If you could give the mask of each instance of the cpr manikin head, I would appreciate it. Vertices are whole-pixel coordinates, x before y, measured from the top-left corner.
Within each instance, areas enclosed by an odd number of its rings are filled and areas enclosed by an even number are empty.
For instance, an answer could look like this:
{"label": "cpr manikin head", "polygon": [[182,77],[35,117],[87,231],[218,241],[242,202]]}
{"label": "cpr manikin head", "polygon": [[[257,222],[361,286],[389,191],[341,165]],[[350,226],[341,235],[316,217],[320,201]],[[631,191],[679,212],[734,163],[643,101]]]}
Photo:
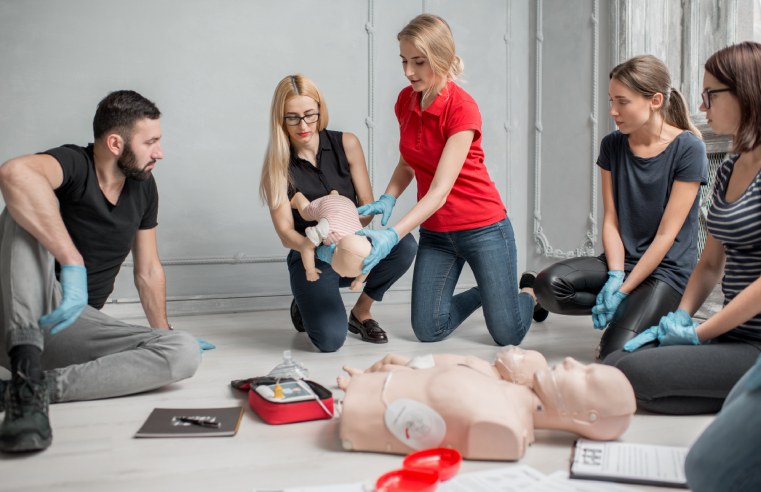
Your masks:
{"label": "cpr manikin head", "polygon": [[525,350],[519,347],[510,345],[500,349],[497,353],[494,364],[501,378],[507,381],[526,386],[533,387],[534,374],[540,370],[548,368],[548,364],[545,358],[540,352],[533,350]]}
{"label": "cpr manikin head", "polygon": [[351,278],[358,277],[361,273],[364,259],[368,256],[371,250],[371,246],[370,242],[366,237],[353,234],[349,234],[338,240],[332,261],[332,269],[342,277],[347,277]]}
{"label": "cpr manikin head", "polygon": [[534,390],[541,402],[541,408],[534,412],[536,427],[568,430],[593,439],[606,440],[618,438],[628,427],[630,420],[636,409],[633,387],[621,371],[614,367],[600,364],[582,364],[571,358],[566,358],[563,362],[552,367],[539,370],[534,376]]}

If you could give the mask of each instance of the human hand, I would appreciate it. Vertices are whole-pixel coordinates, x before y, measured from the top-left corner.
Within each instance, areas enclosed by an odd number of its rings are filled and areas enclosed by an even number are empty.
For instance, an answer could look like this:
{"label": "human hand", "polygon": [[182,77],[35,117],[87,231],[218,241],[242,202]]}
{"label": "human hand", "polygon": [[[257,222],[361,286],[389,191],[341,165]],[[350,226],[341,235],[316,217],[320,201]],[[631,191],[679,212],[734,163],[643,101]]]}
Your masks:
{"label": "human hand", "polygon": [[[597,296],[595,306],[593,309],[593,324],[596,329],[604,329],[612,317],[613,312],[607,316],[605,307],[606,303],[612,308],[615,301],[610,300],[616,292],[618,292],[623,283],[625,276],[625,272],[621,270],[611,270],[607,272],[608,279]],[[597,308],[598,313],[595,315],[595,308]],[[618,304],[621,303],[619,299]]]}
{"label": "human hand", "polygon": [[395,245],[399,242],[400,238],[396,230],[392,226],[391,228],[380,230],[374,230],[364,229],[355,233],[369,238],[372,244],[372,248],[370,254],[364,259],[363,263],[362,274],[366,274],[384,258],[389,254]]}
{"label": "human hand", "polygon": [[364,274],[360,274],[359,276],[355,277],[351,284],[350,289],[351,290],[356,292],[357,291],[361,290],[362,286],[362,285],[365,281],[368,275]]}
{"label": "human hand", "polygon": [[334,244],[326,245],[322,244],[315,249],[315,253],[318,259],[326,263],[331,264],[333,256],[336,246],[335,242]]}
{"label": "human hand", "polygon": [[209,342],[208,342],[201,338],[197,338],[197,341],[199,345],[200,351],[203,352],[209,350],[215,349],[216,347],[215,345]]}
{"label": "human hand", "polygon": [[394,206],[396,202],[396,198],[389,194],[383,194],[374,202],[360,206],[357,210],[359,215],[364,216],[382,214],[381,225],[386,226],[390,218]]}
{"label": "human hand", "polygon": [[607,327],[621,302],[626,298],[628,294],[618,291],[608,297],[600,304],[595,305],[592,309],[593,325],[595,329],[603,330]]}
{"label": "human hand", "polygon": [[676,311],[669,313],[661,318],[658,325],[649,328],[638,335],[624,345],[624,351],[631,352],[646,344],[657,340],[660,346],[679,345],[700,345],[701,343],[696,332],[697,322],[693,321],[689,314],[681,308]]}
{"label": "human hand", "polygon": [[60,282],[63,294],[61,302],[55,310],[43,316],[39,320],[39,324],[42,329],[50,329],[50,334],[55,334],[67,328],[76,321],[88,303],[87,274],[85,267],[80,265],[62,265],[60,272]]}
{"label": "human hand", "polygon": [[306,276],[308,281],[313,282],[318,280],[319,278],[319,274],[322,273],[321,270],[315,268],[306,271]]}

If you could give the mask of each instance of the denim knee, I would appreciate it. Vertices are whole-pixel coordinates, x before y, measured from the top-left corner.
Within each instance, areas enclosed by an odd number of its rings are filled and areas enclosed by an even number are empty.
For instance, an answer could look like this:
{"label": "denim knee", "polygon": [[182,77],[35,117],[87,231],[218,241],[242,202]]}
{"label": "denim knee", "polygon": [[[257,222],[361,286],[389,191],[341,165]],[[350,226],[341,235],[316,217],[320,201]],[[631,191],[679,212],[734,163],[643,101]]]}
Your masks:
{"label": "denim knee", "polygon": [[420,342],[437,342],[443,339],[444,336],[435,334],[429,331],[424,331],[416,329],[413,325],[413,330],[416,337]]}
{"label": "denim knee", "polygon": [[417,253],[418,245],[414,237],[410,234],[408,234],[398,243],[397,248],[398,248],[399,262],[400,266],[403,266],[405,271],[410,267]]}
{"label": "denim knee", "polygon": [[728,443],[719,443],[713,442],[709,439],[704,442],[702,437],[690,448],[685,463],[685,473],[690,489],[694,492],[712,492],[716,491],[729,492],[755,492],[761,489],[761,473],[757,467],[759,459],[754,459],[755,463],[739,463],[727,458],[727,455],[719,452],[720,449],[730,450]]}
{"label": "denim knee", "polygon": [[[347,332],[345,332],[341,335],[335,333],[327,334],[323,333],[318,337],[309,335],[310,339],[315,347],[321,352],[326,353],[336,352],[342,347],[345,342]],[[347,330],[348,332],[348,323],[347,325]]]}
{"label": "denim knee", "polygon": [[700,445],[700,440],[689,450],[685,463],[685,473],[688,478],[690,487],[694,492],[707,491],[715,491],[722,490],[721,483],[722,478],[716,469],[717,462],[726,459],[724,456],[720,457],[712,450]]}
{"label": "denim knee", "polygon": [[159,343],[164,347],[164,351],[168,365],[169,365],[171,381],[174,382],[189,378],[193,376],[200,365],[201,361],[201,350],[198,342],[194,336],[186,332],[180,331],[170,331],[163,335]]}

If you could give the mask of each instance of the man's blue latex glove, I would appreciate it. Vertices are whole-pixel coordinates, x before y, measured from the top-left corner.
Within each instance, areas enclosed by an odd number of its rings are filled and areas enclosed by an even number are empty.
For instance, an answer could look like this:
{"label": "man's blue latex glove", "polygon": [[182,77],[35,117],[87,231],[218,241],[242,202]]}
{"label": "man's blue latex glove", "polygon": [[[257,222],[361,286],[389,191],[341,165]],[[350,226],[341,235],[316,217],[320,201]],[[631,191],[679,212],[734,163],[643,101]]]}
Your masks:
{"label": "man's blue latex glove", "polygon": [[317,258],[326,263],[332,264],[332,260],[334,252],[336,248],[336,243],[328,245],[322,244],[317,247],[315,251]]}
{"label": "man's blue latex glove", "polygon": [[[615,311],[610,312],[610,308],[616,308],[623,298],[619,297],[616,301],[612,299],[623,284],[625,273],[623,270],[611,270],[607,273],[608,279],[599,293],[596,298],[596,303],[593,309],[593,324],[596,329],[605,329]],[[621,293],[625,298],[626,294]]]}
{"label": "man's blue latex glove", "polygon": [[390,219],[393,208],[396,202],[396,198],[389,194],[383,194],[374,202],[360,206],[357,210],[359,215],[365,216],[372,215],[382,214],[381,225],[385,227]]}
{"label": "man's blue latex glove", "polygon": [[213,343],[208,342],[201,338],[197,338],[197,340],[201,352],[208,350],[211,350],[216,348],[216,347]]}
{"label": "man's blue latex glove", "polygon": [[606,298],[602,303],[597,305],[592,308],[593,325],[595,329],[605,329],[612,319],[621,302],[629,295],[618,290],[613,295]]}
{"label": "man's blue latex glove", "polygon": [[364,259],[363,263],[362,274],[368,274],[373,267],[389,254],[395,245],[399,242],[400,238],[396,230],[393,227],[381,230],[375,230],[363,229],[355,234],[364,236],[371,240],[372,246],[370,254]]}
{"label": "man's blue latex glove", "polygon": [[76,265],[62,265],[60,272],[60,282],[62,289],[62,300],[58,307],[53,311],[43,316],[39,320],[39,324],[42,329],[50,329],[50,334],[55,334],[67,328],[76,321],[86,306],[88,301],[87,278],[87,273],[84,266]]}
{"label": "man's blue latex glove", "polygon": [[693,321],[689,314],[681,308],[676,311],[668,314],[662,317],[658,325],[649,328],[638,335],[624,345],[624,351],[631,352],[646,344],[657,340],[660,346],[679,345],[700,345],[701,343],[696,332],[697,323]]}

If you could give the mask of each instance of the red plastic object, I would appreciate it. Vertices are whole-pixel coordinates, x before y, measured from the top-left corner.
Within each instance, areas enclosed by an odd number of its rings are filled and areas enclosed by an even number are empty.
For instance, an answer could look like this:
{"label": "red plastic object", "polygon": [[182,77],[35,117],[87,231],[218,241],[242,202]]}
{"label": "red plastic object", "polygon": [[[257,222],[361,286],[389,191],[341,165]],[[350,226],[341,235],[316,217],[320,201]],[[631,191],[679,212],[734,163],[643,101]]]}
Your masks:
{"label": "red plastic object", "polygon": [[330,413],[326,413],[316,400],[308,400],[282,403],[269,401],[257,393],[254,388],[250,388],[248,395],[250,406],[258,416],[268,424],[275,425],[332,418],[334,400],[331,392],[322,386],[312,381],[304,380],[319,398]]}
{"label": "red plastic object", "polygon": [[439,479],[439,474],[435,470],[429,469],[408,469],[404,468],[384,473],[376,482],[376,492],[432,492],[436,490]]}
{"label": "red plastic object", "polygon": [[456,449],[450,448],[430,448],[409,454],[403,461],[403,467],[407,469],[417,469],[434,470],[438,472],[440,482],[445,481],[453,477],[459,470],[462,460],[462,456]]}

